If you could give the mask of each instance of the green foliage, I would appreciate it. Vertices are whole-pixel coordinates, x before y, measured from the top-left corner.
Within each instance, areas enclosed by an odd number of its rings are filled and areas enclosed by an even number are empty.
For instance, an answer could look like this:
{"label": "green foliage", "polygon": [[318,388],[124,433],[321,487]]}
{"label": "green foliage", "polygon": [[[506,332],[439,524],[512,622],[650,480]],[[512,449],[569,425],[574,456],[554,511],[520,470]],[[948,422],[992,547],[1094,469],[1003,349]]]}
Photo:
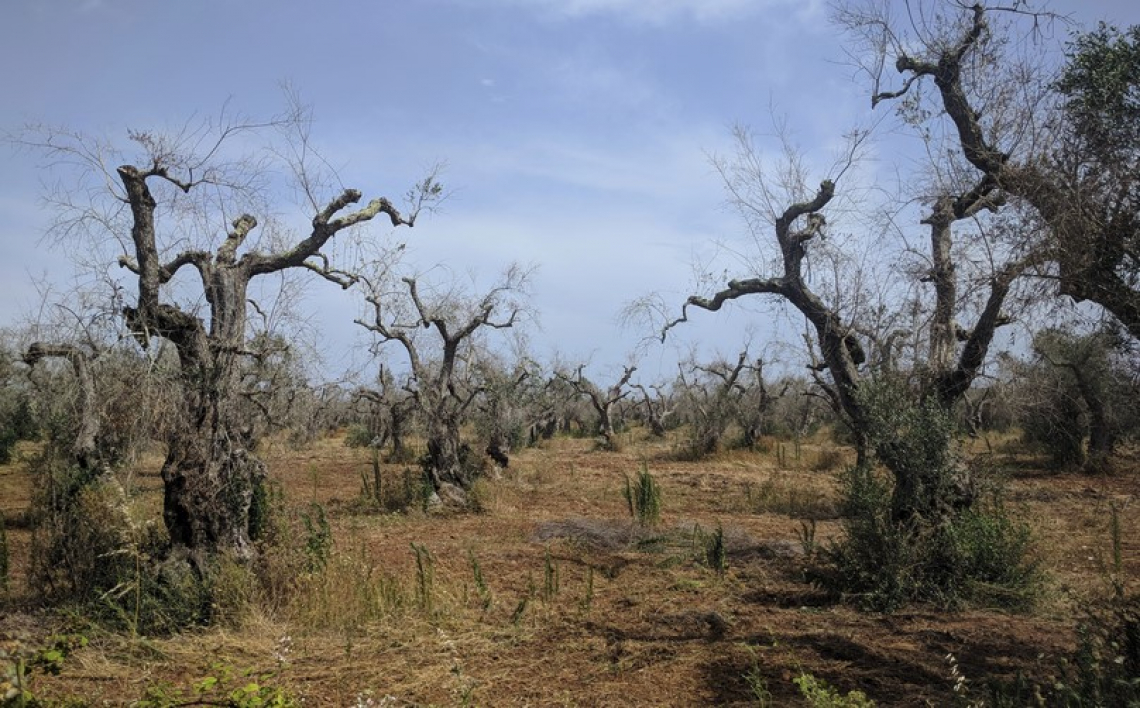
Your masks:
{"label": "green foliage", "polygon": [[1133,151],[1140,146],[1140,32],[1140,26],[1134,26],[1123,32],[1102,22],[1096,30],[1076,35],[1068,46],[1068,62],[1054,87],[1066,98],[1065,110],[1076,134],[1082,138],[1086,147],[1101,156]]}
{"label": "green foliage", "polygon": [[282,525],[284,516],[284,490],[277,480],[269,480],[262,476],[255,476],[253,480],[251,502],[249,511],[248,530],[250,539],[254,541],[275,542],[283,531]]}
{"label": "green foliage", "polygon": [[[16,389],[8,382],[0,381],[0,465],[11,462],[16,443],[21,440],[34,440],[40,437],[39,427],[34,415],[29,395],[26,391]],[[4,362],[0,362],[0,377],[5,378],[11,374]]]}
{"label": "green foliage", "polygon": [[178,687],[165,683],[156,684],[147,689],[142,699],[131,704],[137,708],[174,708],[178,706],[199,705],[222,706],[226,708],[288,708],[301,705],[300,701],[288,691],[272,684],[276,677],[276,672],[258,672],[252,669],[238,670],[228,663],[218,662],[210,666],[206,675],[192,682],[186,687]]}
{"label": "green foliage", "polygon": [[1050,381],[1039,380],[1037,393],[1043,397],[1036,401],[1034,406],[1023,411],[1020,420],[1023,442],[1035,449],[1040,449],[1050,456],[1053,467],[1060,469],[1072,468],[1081,465],[1085,456],[1084,442],[1086,435],[1086,426],[1083,407],[1080,400],[1058,377]]}
{"label": "green foliage", "polygon": [[134,504],[114,478],[105,478],[80,488],[65,506],[48,510],[33,536],[31,581],[34,588],[53,601],[74,603],[95,620],[133,633],[164,634],[209,621],[211,609],[208,581],[184,559],[169,557],[169,541],[161,524],[137,521]]}
{"label": "green foliage", "polygon": [[372,429],[365,425],[359,424],[353,424],[347,427],[344,443],[347,447],[354,448],[359,448],[372,446],[373,441],[377,439],[377,435]]}
{"label": "green foliage", "polygon": [[17,639],[0,643],[0,705],[4,708],[30,708],[46,704],[36,697],[33,688],[35,674],[58,676],[63,669],[66,658],[74,651],[87,645],[88,639],[82,635],[52,635],[41,645],[34,645]]}
{"label": "green foliage", "polygon": [[[1081,335],[1058,329],[1048,329],[1036,334],[1033,343],[1035,358],[1023,367],[1020,387],[1028,403],[1020,420],[1024,441],[1052,455],[1054,465],[1059,468],[1084,466],[1091,471],[1102,471],[1117,440],[1130,430],[1136,430],[1139,420],[1134,411],[1135,390],[1129,364],[1121,361],[1122,341],[1111,329]],[[1088,460],[1085,453],[1086,438],[1088,442]]]}
{"label": "green foliage", "polygon": [[858,397],[866,416],[866,434],[877,457],[891,472],[896,483],[892,491],[892,517],[897,520],[914,518],[933,521],[945,507],[957,504],[962,493],[960,475],[962,468],[955,449],[956,423],[951,412],[945,409],[931,396],[915,401],[915,393],[901,382],[882,380],[865,382],[859,389]]}
{"label": "green foliage", "polygon": [[821,679],[815,677],[809,673],[803,673],[798,677],[793,679],[808,705],[814,708],[874,708],[876,704],[861,691],[852,691],[844,695]]}
{"label": "green foliage", "polygon": [[1012,518],[996,496],[935,525],[896,522],[891,515],[892,485],[887,477],[869,468],[852,467],[841,478],[844,502],[843,537],[825,548],[821,556],[826,566],[813,572],[814,578],[833,591],[856,595],[864,608],[886,612],[912,601],[931,601],[950,608],[964,602],[1024,610],[1034,602],[1041,583],[1040,571],[1031,556],[1031,535],[1027,525]]}
{"label": "green foliage", "polygon": [[310,513],[302,513],[301,517],[305,530],[305,540],[304,549],[306,561],[305,568],[308,573],[316,573],[324,570],[327,566],[333,542],[332,532],[324,508],[319,503],[313,502],[310,506]]}
{"label": "green foliage", "polygon": [[643,462],[636,478],[632,482],[626,475],[623,493],[631,516],[635,518],[641,526],[654,526],[660,520],[661,506],[661,490],[655,479],[648,470],[647,464]]}
{"label": "green foliage", "polygon": [[854,466],[840,476],[844,535],[821,555],[827,567],[819,569],[818,580],[833,591],[857,596],[866,608],[886,612],[912,601],[929,601],[951,607],[967,602],[1022,609],[1033,602],[1041,577],[1030,553],[1030,534],[1026,524],[1013,520],[1001,502],[997,485],[988,496],[979,495],[981,471],[968,469],[953,452],[954,421],[950,413],[932,401],[914,402],[904,387],[889,383],[866,384],[859,394],[868,419],[868,438],[891,474],[883,474],[869,465]]}

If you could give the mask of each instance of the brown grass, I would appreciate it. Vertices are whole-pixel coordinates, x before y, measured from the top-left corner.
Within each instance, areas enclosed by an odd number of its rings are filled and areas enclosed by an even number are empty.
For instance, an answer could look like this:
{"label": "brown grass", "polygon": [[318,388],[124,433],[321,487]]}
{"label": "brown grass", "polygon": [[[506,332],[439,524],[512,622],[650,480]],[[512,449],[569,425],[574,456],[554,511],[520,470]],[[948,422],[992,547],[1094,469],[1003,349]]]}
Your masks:
{"label": "brown grass", "polygon": [[[952,699],[948,652],[974,684],[1019,673],[1046,682],[1061,655],[1072,646],[1073,599],[1101,593],[1099,569],[1107,552],[1107,508],[1120,508],[1125,532],[1125,565],[1135,578],[1140,572],[1140,543],[1132,530],[1140,515],[1136,474],[1099,478],[1044,474],[1032,468],[1018,469],[1009,483],[1012,503],[1032,520],[1053,585],[1047,601],[1030,616],[978,611],[947,614],[917,607],[889,616],[867,615],[828,600],[804,581],[799,536],[804,518],[818,519],[817,542],[837,531],[833,467],[842,464],[843,454],[805,443],[798,461],[758,452],[730,451],[704,463],[671,460],[669,442],[648,440],[634,433],[620,453],[595,451],[591,440],[560,439],[517,455],[499,478],[481,482],[482,514],[451,516],[381,512],[359,502],[361,470],[371,464],[367,453],[328,438],[303,451],[271,446],[265,459],[297,509],[317,501],[328,510],[336,541],[325,572],[278,579],[288,589],[254,601],[231,624],[167,638],[139,639],[87,629],[92,643],[69,659],[61,676],[37,679],[37,690],[48,697],[83,696],[93,705],[126,705],[157,680],[187,686],[218,661],[266,673],[311,705],[348,706],[369,699],[389,705],[580,706],[755,705],[745,675],[761,675],[778,706],[798,704],[793,678],[806,670],[845,691],[859,688],[883,705],[946,705]],[[635,473],[644,459],[663,490],[662,522],[651,530],[635,526],[622,499],[623,475]],[[0,639],[43,637],[61,626],[59,616],[27,609],[0,617]],[[8,516],[27,506],[29,479],[20,463],[0,468],[0,509]],[[723,527],[728,567],[722,578],[702,562],[701,536]],[[29,531],[11,529],[15,586],[23,594]],[[158,512],[157,459],[133,472],[133,483]],[[422,602],[413,543],[427,549],[433,559],[430,607]],[[397,480],[403,468],[389,465],[384,472]],[[484,589],[476,582],[472,557],[481,569]]]}

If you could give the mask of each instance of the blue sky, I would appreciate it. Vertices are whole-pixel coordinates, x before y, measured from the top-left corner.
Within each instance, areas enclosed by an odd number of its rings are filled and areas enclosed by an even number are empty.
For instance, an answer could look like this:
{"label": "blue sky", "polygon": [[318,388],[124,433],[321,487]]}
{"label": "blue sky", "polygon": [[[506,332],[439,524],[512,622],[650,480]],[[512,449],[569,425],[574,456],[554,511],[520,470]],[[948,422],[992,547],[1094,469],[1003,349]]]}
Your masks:
{"label": "blue sky", "polygon": [[[717,242],[731,239],[742,227],[723,207],[723,192],[707,156],[731,148],[730,126],[737,123],[768,129],[773,111],[787,117],[797,143],[823,165],[845,131],[872,118],[865,84],[854,80],[823,2],[770,0],[437,0],[310,2],[268,0],[161,2],[138,0],[8,0],[0,9],[1,131],[13,130],[31,120],[119,138],[130,128],[162,129],[217,110],[225,102],[249,116],[271,115],[283,107],[281,83],[288,82],[315,111],[314,141],[347,184],[372,196],[402,194],[433,162],[446,161],[445,182],[454,192],[442,211],[407,233],[411,260],[424,270],[438,261],[487,283],[512,260],[538,265],[533,297],[543,326],[530,337],[543,358],[556,350],[569,360],[590,360],[598,373],[615,369],[644,333],[621,329],[616,318],[625,302],[653,290],[680,301],[690,292],[692,263],[710,258]],[[40,241],[50,215],[37,203],[42,184],[54,178],[37,155],[4,149],[0,184],[0,325],[15,325],[39,304],[31,279],[45,277],[65,290],[71,270],[66,254]],[[352,345],[358,304],[329,283],[313,282],[304,306],[317,313],[321,341]],[[677,344],[697,341],[732,354],[750,327],[768,333],[763,316],[738,310],[705,315],[681,333]],[[1140,6],[1132,0],[1064,1],[1050,6],[1087,25],[1102,17],[1123,26],[1140,22]],[[648,372],[667,364],[676,354],[654,349],[643,363]],[[800,329],[793,319],[776,323],[792,341]],[[334,369],[346,364],[330,351],[327,364]]]}

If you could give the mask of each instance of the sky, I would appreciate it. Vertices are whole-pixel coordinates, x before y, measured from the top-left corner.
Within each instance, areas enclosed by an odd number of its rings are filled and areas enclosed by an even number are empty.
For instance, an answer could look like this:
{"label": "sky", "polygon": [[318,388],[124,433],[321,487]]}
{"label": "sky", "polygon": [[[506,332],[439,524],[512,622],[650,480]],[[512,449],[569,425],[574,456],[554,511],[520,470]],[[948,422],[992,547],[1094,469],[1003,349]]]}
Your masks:
{"label": "sky", "polygon": [[[314,109],[313,141],[344,183],[372,196],[399,197],[434,164],[444,162],[448,201],[405,235],[409,260],[419,271],[449,272],[485,285],[512,261],[536,265],[532,302],[539,316],[529,338],[539,358],[584,362],[602,379],[621,368],[648,331],[621,327],[618,313],[632,300],[654,291],[678,306],[692,290],[694,264],[707,262],[744,229],[730,209],[709,156],[731,151],[733,124],[770,130],[773,115],[782,117],[812,165],[825,164],[847,130],[872,120],[867,87],[846,61],[838,30],[829,23],[827,4],[818,0],[344,0],[322,3],[279,0],[156,2],[142,0],[6,0],[0,9],[0,135],[30,123],[48,123],[123,142],[128,129],[162,130],[230,106],[248,116],[271,116],[284,108],[283,83]],[[39,311],[42,282],[65,294],[75,272],[67,250],[43,239],[52,215],[40,198],[58,176],[39,154],[0,147],[0,326],[18,326]],[[797,340],[798,321],[740,307],[697,316],[665,346],[652,347],[638,356],[648,384],[672,366],[678,352],[693,344],[732,356],[751,335],[755,347],[775,339]],[[359,301],[328,283],[312,281],[300,307],[309,314],[329,372],[354,366],[363,345]],[[1058,0],[1049,7],[1088,27],[1102,18],[1122,26],[1140,23],[1140,5],[1133,0]]]}

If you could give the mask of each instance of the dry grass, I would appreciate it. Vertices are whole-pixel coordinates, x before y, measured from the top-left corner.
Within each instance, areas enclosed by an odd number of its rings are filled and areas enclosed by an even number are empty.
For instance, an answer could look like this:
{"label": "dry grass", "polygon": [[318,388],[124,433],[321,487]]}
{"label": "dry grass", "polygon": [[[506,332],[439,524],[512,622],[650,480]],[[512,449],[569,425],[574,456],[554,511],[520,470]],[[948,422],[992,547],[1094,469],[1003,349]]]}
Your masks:
{"label": "dry grass", "polygon": [[[500,477],[481,482],[482,514],[453,516],[382,512],[360,502],[361,470],[371,464],[367,451],[348,449],[337,439],[322,440],[304,452],[271,446],[265,455],[272,474],[298,510],[316,502],[327,508],[335,542],[323,571],[285,576],[287,562],[277,568],[276,590],[256,596],[231,624],[168,638],[138,639],[86,629],[93,641],[68,661],[61,677],[40,679],[36,689],[48,696],[82,695],[93,705],[125,705],[158,680],[186,686],[218,662],[267,674],[311,705],[347,706],[391,696],[387,705],[575,705],[579,706],[754,705],[746,674],[754,670],[766,683],[776,706],[797,703],[792,679],[804,669],[845,691],[861,689],[882,705],[942,705],[952,700],[945,655],[952,652],[971,681],[1024,674],[1044,680],[1071,643],[1071,596],[1098,592],[1098,568],[1107,546],[1106,508],[1116,505],[1127,531],[1139,520],[1137,475],[1102,478],[1045,475],[1026,468],[1011,479],[1011,498],[1032,520],[1055,587],[1053,599],[1032,615],[1016,616],[993,612],[938,613],[919,608],[884,617],[862,614],[842,604],[833,604],[802,580],[801,522],[818,518],[817,541],[836,533],[834,474],[846,454],[805,442],[797,460],[767,452],[730,451],[700,463],[673,460],[670,444],[633,433],[620,453],[595,451],[591,440],[559,439],[516,455]],[[654,529],[639,528],[629,517],[621,486],[644,459],[663,490],[662,522]],[[58,628],[60,617],[30,611],[9,613],[0,620],[0,635],[42,636]],[[0,506],[7,516],[27,505],[29,479],[18,464],[0,468]],[[719,526],[724,528],[727,568],[722,578],[702,561],[701,538]],[[22,588],[28,531],[12,529],[14,582]],[[131,480],[154,503],[159,486],[156,464],[149,460]],[[1140,574],[1140,541],[1125,532],[1125,563],[1135,578]],[[412,544],[430,553],[430,583],[425,581]],[[387,466],[384,474],[400,480],[403,467]]]}

